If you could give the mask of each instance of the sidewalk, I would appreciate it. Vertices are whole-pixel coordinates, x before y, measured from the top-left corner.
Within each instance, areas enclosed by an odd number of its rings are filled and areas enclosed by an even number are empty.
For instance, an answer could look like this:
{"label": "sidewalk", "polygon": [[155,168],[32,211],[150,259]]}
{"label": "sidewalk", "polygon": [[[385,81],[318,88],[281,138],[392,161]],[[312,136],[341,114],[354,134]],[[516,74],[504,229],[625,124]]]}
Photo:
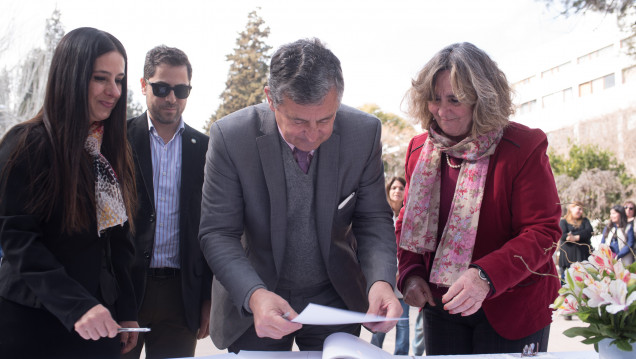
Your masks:
{"label": "sidewalk", "polygon": [[[550,339],[548,347],[548,352],[581,351],[594,350],[593,345],[586,345],[579,342],[584,338],[569,338],[563,335],[563,331],[574,326],[588,326],[580,321],[577,317],[573,317],[573,321],[567,321],[562,317],[558,317],[552,324],[550,332]],[[198,341],[196,352],[196,356],[206,356],[216,354],[226,353],[226,350],[219,350],[213,344],[210,338],[206,338]],[[386,336],[383,349],[389,353],[393,353],[395,342],[395,330],[391,330]],[[413,338],[414,319],[417,315],[417,308],[411,308],[409,316],[410,320],[411,333],[410,337]],[[371,338],[371,333],[363,328],[360,337],[369,342]]]}

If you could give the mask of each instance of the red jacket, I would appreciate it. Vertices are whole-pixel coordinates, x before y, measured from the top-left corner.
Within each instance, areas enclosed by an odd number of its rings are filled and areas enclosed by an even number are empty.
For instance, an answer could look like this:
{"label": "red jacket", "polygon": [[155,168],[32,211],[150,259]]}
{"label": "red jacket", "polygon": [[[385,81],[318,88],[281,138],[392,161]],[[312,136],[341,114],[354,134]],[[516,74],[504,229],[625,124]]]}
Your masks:
{"label": "red jacket", "polygon": [[[551,321],[551,310],[549,306],[557,296],[560,283],[556,276],[556,269],[552,257],[554,247],[561,235],[559,224],[561,212],[555,183],[546,152],[548,144],[546,136],[541,130],[534,129],[512,122],[505,130],[503,137],[490,160],[472,259],[472,263],[482,268],[489,277],[495,289],[495,293],[484,301],[483,308],[489,322],[500,336],[510,340],[516,340],[529,335],[548,325]],[[402,289],[405,279],[412,275],[419,275],[428,281],[430,264],[435,253],[421,255],[398,248],[399,274],[398,289]],[[408,191],[411,177],[428,133],[424,133],[413,138],[409,145],[406,158],[406,184],[405,198],[408,198]],[[395,226],[399,245],[404,207]],[[530,272],[550,274],[555,276],[542,276]]]}

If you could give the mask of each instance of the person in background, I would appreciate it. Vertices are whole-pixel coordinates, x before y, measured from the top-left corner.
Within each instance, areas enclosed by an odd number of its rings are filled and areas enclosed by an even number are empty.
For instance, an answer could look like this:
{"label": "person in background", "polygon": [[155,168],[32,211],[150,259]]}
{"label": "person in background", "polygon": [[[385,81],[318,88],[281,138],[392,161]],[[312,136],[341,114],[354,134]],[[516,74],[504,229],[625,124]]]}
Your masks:
{"label": "person in background", "polygon": [[602,235],[601,243],[604,244],[608,243],[612,251],[616,256],[616,258],[621,260],[625,266],[631,265],[634,260],[634,253],[631,251],[634,246],[634,232],[633,223],[628,222],[624,206],[616,205],[610,209],[610,220],[604,229]]}
{"label": "person in background", "polygon": [[[504,74],[484,51],[469,43],[457,43],[442,49],[424,67],[413,81],[407,97],[411,115],[419,120],[426,132],[413,138],[408,146],[406,160],[406,201],[396,225],[400,277],[397,285],[409,305],[424,307],[426,348],[427,355],[443,355],[521,352],[525,344],[538,342],[540,351],[547,351],[551,319],[550,305],[558,294],[559,282],[552,254],[561,234],[559,224],[561,210],[554,180],[546,152],[548,143],[544,132],[508,121],[513,111],[512,92]],[[551,273],[553,277],[533,273]]]}
{"label": "person in background", "polygon": [[631,200],[627,200],[623,204],[627,219],[627,222],[633,224],[634,218],[635,218],[636,208],[635,202]]}
{"label": "person in background", "polygon": [[560,253],[559,258],[559,266],[562,272],[561,276],[562,282],[564,279],[564,275],[571,263],[587,260],[591,253],[591,240],[593,229],[591,223],[584,215],[583,210],[584,206],[582,202],[574,201],[568,205],[566,215],[561,219],[560,224],[562,235],[559,244]]}
{"label": "person in background", "polygon": [[424,326],[424,311],[420,309],[416,318],[414,329],[414,334],[411,346],[414,356],[422,356],[426,349],[425,343]]}
{"label": "person in background", "polygon": [[[584,215],[583,210],[584,206],[582,202],[575,201],[567,205],[567,212],[560,222],[562,234],[558,247],[559,251],[559,266],[561,273],[561,280],[564,284],[566,272],[571,263],[587,260],[591,253],[591,240],[593,229],[591,223]],[[565,315],[564,320],[572,320],[572,315]]]}
{"label": "person in background", "polygon": [[136,345],[137,332],[117,333],[120,327],[138,327],[134,293],[130,271],[134,253],[130,222],[135,210],[135,190],[133,160],[126,136],[127,55],[122,44],[111,34],[92,28],[83,27],[70,31],[59,42],[52,58],[43,107],[35,117],[12,128],[0,143],[0,242],[5,252],[0,276],[0,358],[116,358]]}
{"label": "person in background", "polygon": [[[360,333],[360,324],[321,326],[299,324],[291,321],[310,303],[398,318],[403,310],[394,294],[396,251],[392,213],[385,196],[383,167],[381,157],[381,123],[377,118],[341,104],[344,82],[339,59],[317,39],[306,39],[282,46],[272,55],[268,85],[264,89],[268,102],[240,110],[212,124],[205,172],[200,233],[201,248],[214,273],[211,336],[216,346],[235,353],[240,350],[291,351],[294,341],[301,350],[321,350],[325,338],[335,332]],[[365,323],[370,330],[388,332],[397,322]]]}
{"label": "person in background", "polygon": [[[409,306],[402,300],[402,295],[399,291],[395,290],[395,294],[399,300],[403,310],[401,318],[405,318],[407,320],[400,320],[396,325],[396,338],[395,342],[394,355],[408,355],[409,349],[409,334],[410,330],[409,323]],[[406,183],[405,179],[401,177],[393,177],[387,182],[386,189],[386,193],[387,199],[394,213],[394,220],[396,220],[403,205],[404,195],[404,191]],[[386,333],[381,332],[377,332],[372,335],[371,343],[377,347],[382,348]]]}
{"label": "person in background", "polygon": [[146,359],[195,356],[196,340],[209,336],[210,302],[212,275],[199,246],[198,234],[203,173],[208,142],[208,137],[184,123],[182,116],[191,89],[192,67],[185,53],[179,49],[160,45],[147,52],[144,67],[144,77],[140,80],[142,92],[145,96],[148,110],[140,116],[128,121],[128,138],[132,146],[136,170],[137,193],[139,204],[135,224],[137,231],[135,235],[136,259],[133,269],[139,312],[139,324],[152,328],[151,332],[140,334],[138,344],[125,358],[139,358],[144,344]]}

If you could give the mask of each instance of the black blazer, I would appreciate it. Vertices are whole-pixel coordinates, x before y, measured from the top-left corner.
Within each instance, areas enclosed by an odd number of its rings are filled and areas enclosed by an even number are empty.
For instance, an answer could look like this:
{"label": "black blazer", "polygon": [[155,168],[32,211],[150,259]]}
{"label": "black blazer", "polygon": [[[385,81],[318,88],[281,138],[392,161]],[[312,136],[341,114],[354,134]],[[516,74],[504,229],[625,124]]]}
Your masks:
{"label": "black blazer", "polygon": [[[50,158],[44,154],[29,153],[20,158],[18,163],[11,172],[0,196],[0,243],[5,253],[0,272],[0,297],[28,307],[44,308],[58,318],[69,331],[73,329],[75,322],[92,307],[100,303],[109,308],[115,321],[136,321],[137,315],[133,288],[130,272],[134,249],[127,225],[109,228],[100,238],[97,233],[96,217],[89,230],[80,233],[68,234],[61,231],[62,216],[60,210],[55,211],[52,218],[47,221],[26,212],[24,205],[29,197],[29,185],[32,181],[32,176],[47,172],[50,166]],[[13,127],[0,145],[0,174],[4,169],[7,161],[16,144],[19,128]],[[26,142],[43,141],[46,135],[42,128],[36,128]]]}
{"label": "black blazer", "polygon": [[[201,302],[210,299],[211,291],[212,274],[202,254],[198,239],[201,205],[201,193],[203,184],[205,159],[209,138],[186,124],[182,136],[182,158],[180,204],[180,261],[182,285],[182,293],[187,324],[190,329],[196,332],[200,324]],[[128,120],[128,139],[132,147],[135,166],[138,201],[137,206],[138,210],[135,219],[135,242],[136,252],[133,270],[133,278],[138,307],[141,308],[145,291],[146,277],[145,273],[150,264],[152,257],[156,222],[151,154],[147,112],[138,117]]]}

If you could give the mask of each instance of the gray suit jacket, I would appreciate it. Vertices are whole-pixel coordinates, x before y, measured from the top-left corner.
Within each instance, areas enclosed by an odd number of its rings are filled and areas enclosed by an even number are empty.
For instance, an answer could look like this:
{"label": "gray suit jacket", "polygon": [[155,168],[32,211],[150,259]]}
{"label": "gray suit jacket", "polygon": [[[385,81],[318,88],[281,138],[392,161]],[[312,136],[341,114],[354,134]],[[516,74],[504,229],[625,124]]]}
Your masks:
{"label": "gray suit jacket", "polygon": [[[260,284],[272,291],[276,288],[283,262],[286,242],[286,189],[280,138],[274,115],[267,104],[259,104],[236,112],[213,124],[210,130],[210,144],[207,152],[202,200],[201,226],[199,235],[202,250],[215,275],[212,287],[212,315],[211,334],[214,344],[220,348],[228,348],[253,322],[253,317],[244,311],[243,305],[249,290]],[[365,312],[368,308],[367,290],[376,281],[385,281],[394,286],[396,269],[396,244],[391,210],[386,200],[380,139],[381,125],[378,119],[361,111],[342,105],[336,116],[333,135],[318,148],[315,197],[317,233],[321,252],[332,284],[350,310]],[[353,197],[339,210],[339,205],[353,193]]]}

